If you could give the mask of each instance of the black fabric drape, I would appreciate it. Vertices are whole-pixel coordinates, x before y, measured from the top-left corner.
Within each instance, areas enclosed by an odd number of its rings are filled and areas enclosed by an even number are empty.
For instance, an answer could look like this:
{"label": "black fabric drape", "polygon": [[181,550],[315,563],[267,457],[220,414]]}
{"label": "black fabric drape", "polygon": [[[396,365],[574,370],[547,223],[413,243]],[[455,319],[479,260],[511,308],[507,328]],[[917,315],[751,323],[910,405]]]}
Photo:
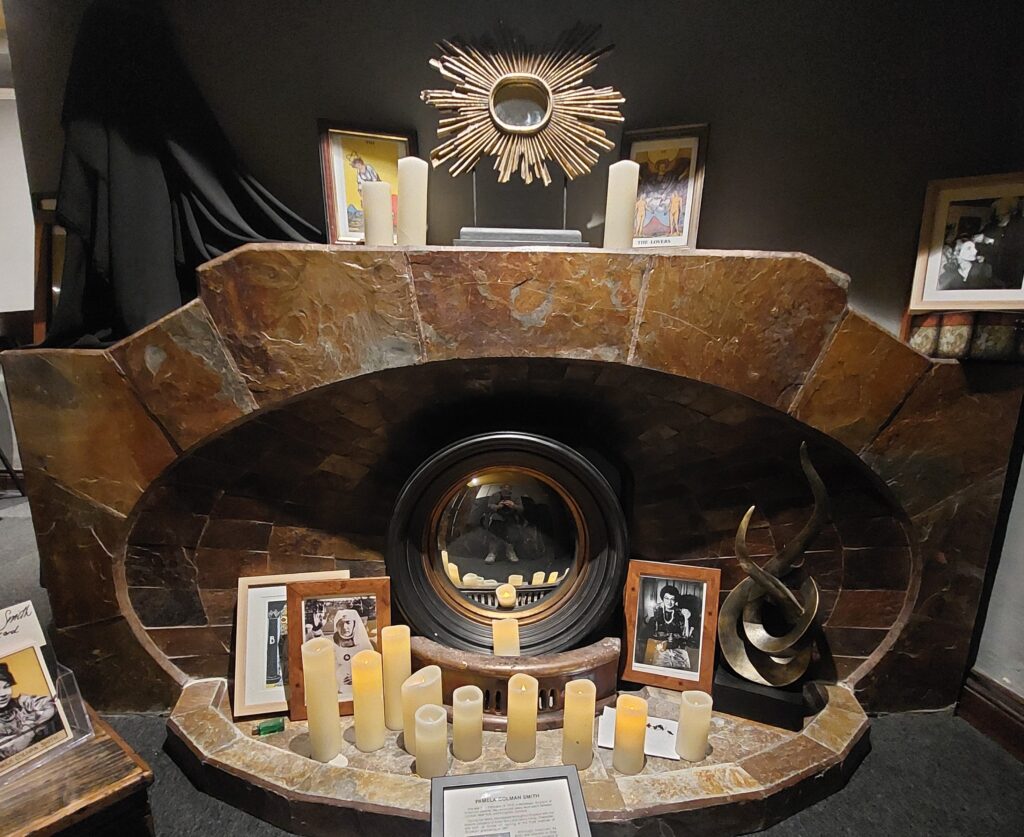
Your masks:
{"label": "black fabric drape", "polygon": [[244,243],[267,241],[322,241],[321,233],[285,207],[243,170],[214,117],[177,56],[170,30],[157,4],[147,0],[99,0],[85,13],[77,39],[66,88],[63,115],[65,146],[57,204],[58,221],[69,231],[61,293],[44,346],[106,345],[143,327],[196,296],[194,270],[198,265]]}

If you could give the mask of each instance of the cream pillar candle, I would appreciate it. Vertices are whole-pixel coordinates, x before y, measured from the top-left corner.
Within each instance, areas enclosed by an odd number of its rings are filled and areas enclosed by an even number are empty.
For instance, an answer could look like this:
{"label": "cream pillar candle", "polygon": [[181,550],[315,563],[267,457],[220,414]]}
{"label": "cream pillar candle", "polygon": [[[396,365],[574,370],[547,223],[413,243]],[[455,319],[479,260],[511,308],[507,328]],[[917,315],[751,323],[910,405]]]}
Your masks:
{"label": "cream pillar candle", "polygon": [[616,703],[616,713],[613,758],[613,767],[621,773],[629,775],[639,773],[644,765],[644,750],[647,722],[647,701],[638,697],[627,695],[620,695]]}
{"label": "cream pillar candle", "polygon": [[415,713],[422,706],[430,704],[442,705],[442,686],[441,669],[434,664],[423,668],[411,675],[403,684],[401,690],[403,713],[403,735],[405,750],[412,755],[416,756],[416,736]]}
{"label": "cream pillar candle", "polygon": [[506,754],[513,761],[522,763],[532,761],[536,754],[536,743],[538,704],[538,679],[526,674],[517,673],[508,680],[506,700],[508,720],[506,742]]}
{"label": "cream pillar candle", "polygon": [[312,759],[327,763],[341,751],[342,735],[339,717],[339,704],[335,668],[334,644],[332,638],[320,637],[304,643],[301,647],[306,708]]}
{"label": "cream pillar candle", "polygon": [[414,719],[416,744],[415,763],[416,773],[423,778],[430,779],[445,775],[448,769],[447,734],[447,713],[442,706],[435,704],[425,704],[416,710]]}
{"label": "cream pillar candle", "polygon": [[367,246],[388,246],[394,243],[391,184],[381,181],[362,183],[362,201],[364,217],[365,242]]}
{"label": "cream pillar candle", "polygon": [[639,163],[625,159],[609,166],[605,218],[604,249],[624,249],[632,247],[639,176]]}
{"label": "cream pillar candle", "polygon": [[548,576],[547,581],[548,584],[553,584],[557,582],[560,574],[556,571],[552,571]]}
{"label": "cream pillar candle", "polygon": [[464,762],[474,761],[482,755],[482,727],[483,693],[477,686],[467,685],[454,690],[452,698],[453,718],[452,741],[452,753],[455,758]]}
{"label": "cream pillar candle", "polygon": [[461,579],[458,565],[449,561],[446,568],[449,577],[453,584],[457,586],[461,586]]}
{"label": "cream pillar candle", "polygon": [[533,574],[531,582],[532,585],[540,585],[544,584],[546,575],[543,571],[538,571]]}
{"label": "cream pillar candle", "polygon": [[442,549],[440,555],[441,553],[442,562],[444,567],[447,573],[447,568],[449,564],[449,558],[447,550]]}
{"label": "cream pillar candle", "polygon": [[520,656],[520,646],[518,621],[512,617],[508,619],[492,620],[492,632],[493,652],[495,656]]}
{"label": "cream pillar candle", "polygon": [[523,575],[519,574],[512,574],[508,576],[508,583],[514,587],[522,586],[524,583],[524,579]]}
{"label": "cream pillar candle", "polygon": [[411,675],[410,628],[404,625],[395,625],[382,628],[380,636],[383,662],[385,722],[388,729],[397,731],[403,729],[403,710],[401,692],[402,685]]}
{"label": "cream pillar candle", "polygon": [[397,243],[401,245],[412,245],[425,246],[427,229],[427,203],[429,166],[426,161],[416,157],[404,157],[398,160],[398,200]]}
{"label": "cream pillar candle", "polygon": [[596,684],[590,680],[580,679],[567,682],[565,689],[562,747],[562,764],[574,764],[578,770],[584,770],[591,765],[593,757],[593,735],[596,701]]}
{"label": "cream pillar candle", "polygon": [[688,761],[695,762],[704,760],[707,756],[708,740],[713,702],[712,697],[704,691],[684,691],[681,696],[679,724],[676,741],[676,752],[682,758]]}
{"label": "cream pillar candle", "polygon": [[385,737],[385,706],[383,686],[382,659],[381,654],[371,649],[358,652],[351,660],[351,671],[353,702],[353,720],[355,731],[355,745],[361,752],[371,752],[383,748]]}
{"label": "cream pillar candle", "polygon": [[496,592],[496,596],[499,607],[508,609],[515,608],[517,601],[517,595],[516,588],[510,584],[502,584],[497,587]]}

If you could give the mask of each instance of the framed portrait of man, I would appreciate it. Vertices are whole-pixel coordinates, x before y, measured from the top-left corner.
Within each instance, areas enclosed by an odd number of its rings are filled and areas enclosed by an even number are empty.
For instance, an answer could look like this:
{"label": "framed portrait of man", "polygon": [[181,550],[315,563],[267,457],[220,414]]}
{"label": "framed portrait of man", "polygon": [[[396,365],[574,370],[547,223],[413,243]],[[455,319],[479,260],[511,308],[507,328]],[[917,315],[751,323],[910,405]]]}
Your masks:
{"label": "framed portrait of man", "polygon": [[625,589],[626,643],[627,658],[623,679],[678,690],[698,689],[710,693],[713,676],[720,578],[720,570],[656,562],[630,561]]}
{"label": "framed portrait of man", "polygon": [[640,167],[633,240],[633,247],[696,247],[697,232],[703,186],[708,125],[700,124],[647,130],[628,131],[624,134],[623,147],[625,157],[637,163]]}
{"label": "framed portrait of man", "polygon": [[1024,309],[1024,171],[1002,175],[932,181],[927,187],[910,307],[910,312],[933,311],[989,310],[995,311]]}

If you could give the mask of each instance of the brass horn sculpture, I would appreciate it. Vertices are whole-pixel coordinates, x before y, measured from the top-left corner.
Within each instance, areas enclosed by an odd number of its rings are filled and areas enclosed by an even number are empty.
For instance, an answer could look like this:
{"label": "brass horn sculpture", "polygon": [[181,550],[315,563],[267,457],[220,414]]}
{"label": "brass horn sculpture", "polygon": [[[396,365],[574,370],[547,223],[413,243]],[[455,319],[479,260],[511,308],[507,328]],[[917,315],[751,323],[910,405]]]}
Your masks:
{"label": "brass horn sculpture", "polygon": [[[797,536],[761,568],[751,560],[746,543],[746,532],[756,507],[750,506],[738,528],[735,541],[736,556],[748,576],[730,592],[720,610],[718,629],[720,647],[727,662],[737,674],[755,683],[775,687],[788,685],[799,679],[807,670],[811,661],[812,639],[808,632],[814,623],[819,609],[819,590],[813,578],[808,577],[796,595],[780,580],[803,563],[803,553],[829,517],[829,503],[824,484],[810,461],[805,442],[800,447],[800,464],[812,490],[814,505],[811,517]],[[771,633],[765,628],[763,608],[769,602],[775,606],[787,627],[783,633]]]}

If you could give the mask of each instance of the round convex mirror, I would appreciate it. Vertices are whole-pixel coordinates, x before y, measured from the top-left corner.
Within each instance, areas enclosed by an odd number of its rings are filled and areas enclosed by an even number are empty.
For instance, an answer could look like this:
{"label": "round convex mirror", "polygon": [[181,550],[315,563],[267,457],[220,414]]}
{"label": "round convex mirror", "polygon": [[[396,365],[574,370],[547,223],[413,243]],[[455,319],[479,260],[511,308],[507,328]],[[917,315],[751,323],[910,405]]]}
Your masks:
{"label": "round convex mirror", "polygon": [[541,130],[550,119],[553,104],[550,90],[544,81],[538,77],[528,74],[509,74],[497,82],[491,91],[489,103],[491,115],[499,128],[508,133],[532,134]]}
{"label": "round convex mirror", "polygon": [[514,468],[481,469],[457,487],[443,500],[436,531],[435,570],[446,578],[454,593],[468,602],[499,612],[524,612],[546,602],[576,577],[580,540],[579,516],[560,487],[547,477]]}

